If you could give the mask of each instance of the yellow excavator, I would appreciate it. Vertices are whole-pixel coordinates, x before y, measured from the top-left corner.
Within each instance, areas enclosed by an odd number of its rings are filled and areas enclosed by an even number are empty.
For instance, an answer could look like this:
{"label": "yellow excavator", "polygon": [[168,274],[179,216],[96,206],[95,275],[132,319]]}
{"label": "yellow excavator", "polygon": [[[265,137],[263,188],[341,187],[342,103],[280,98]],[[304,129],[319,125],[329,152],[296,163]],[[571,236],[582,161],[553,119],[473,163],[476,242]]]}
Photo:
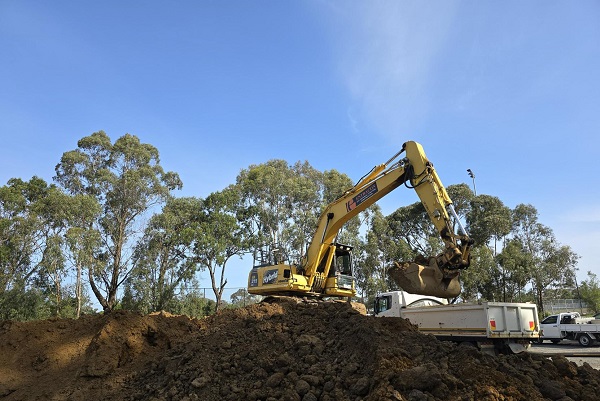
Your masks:
{"label": "yellow excavator", "polygon": [[[454,299],[461,291],[459,272],[470,265],[470,252],[473,242],[460,222],[451,201],[432,164],[426,157],[421,145],[412,140],[403,144],[403,148],[386,163],[376,166],[353,187],[327,206],[319,219],[317,228],[301,264],[286,264],[279,260],[270,261],[260,260],[249,273],[248,293],[265,296],[274,295],[328,297],[351,297],[356,294],[355,281],[352,272],[352,247],[335,242],[338,234],[345,223],[395,189],[403,185],[416,191],[429,216],[445,245],[444,253],[412,262],[397,263],[388,270],[388,275],[404,290],[410,293]],[[454,232],[454,223],[458,226],[458,234]]]}

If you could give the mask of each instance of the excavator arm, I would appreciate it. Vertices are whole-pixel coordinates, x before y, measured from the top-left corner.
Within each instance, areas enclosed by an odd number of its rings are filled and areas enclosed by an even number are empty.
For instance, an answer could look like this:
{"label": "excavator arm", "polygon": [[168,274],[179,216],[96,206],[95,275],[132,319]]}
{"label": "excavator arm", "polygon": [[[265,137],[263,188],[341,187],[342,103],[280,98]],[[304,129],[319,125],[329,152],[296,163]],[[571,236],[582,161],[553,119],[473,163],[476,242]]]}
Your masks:
{"label": "excavator arm", "polygon": [[[336,242],[336,237],[344,224],[398,187],[404,185],[415,190],[445,245],[445,249],[442,254],[415,262],[399,263],[389,269],[389,276],[405,290],[411,293],[451,298],[458,295],[461,289],[458,280],[460,270],[469,266],[471,247],[473,243],[460,224],[452,206],[451,201],[432,164],[426,157],[421,144],[411,141],[405,143],[400,151],[384,164],[376,166],[353,187],[327,206],[320,218],[313,238],[300,265],[255,266],[249,276],[249,292],[256,294],[301,294],[339,296],[353,296],[355,292],[353,279],[345,268],[351,264],[350,252],[351,248]],[[458,225],[460,233],[455,234],[450,214]]]}
{"label": "excavator arm", "polygon": [[[416,191],[429,216],[445,245],[445,252],[427,260],[427,266],[416,263],[399,263],[389,270],[390,277],[406,291],[417,294],[445,297],[455,297],[461,292],[458,277],[459,271],[469,266],[472,242],[461,225],[452,206],[452,202],[432,164],[427,158],[420,144],[411,141],[404,144],[401,151],[385,163],[375,167],[353,187],[329,205],[322,214],[315,234],[309,247],[303,263],[306,277],[310,277],[310,286],[319,276],[319,267],[328,265],[323,259],[332,255],[330,247],[335,245],[335,239],[342,226],[349,220],[403,184]],[[449,213],[453,215],[459,227],[460,234],[455,234]],[[323,271],[325,277],[327,272]]]}

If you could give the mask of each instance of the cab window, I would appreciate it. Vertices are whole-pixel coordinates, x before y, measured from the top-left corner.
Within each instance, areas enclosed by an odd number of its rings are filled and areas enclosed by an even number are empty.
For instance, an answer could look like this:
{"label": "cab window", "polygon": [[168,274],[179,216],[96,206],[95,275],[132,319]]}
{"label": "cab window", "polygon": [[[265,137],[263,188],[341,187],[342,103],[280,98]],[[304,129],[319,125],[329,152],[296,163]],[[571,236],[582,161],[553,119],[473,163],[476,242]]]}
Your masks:
{"label": "cab window", "polygon": [[382,297],[378,297],[376,300],[375,305],[375,313],[377,313],[385,311],[390,309],[392,305],[391,306],[392,302],[391,296],[386,296]]}
{"label": "cab window", "polygon": [[345,275],[352,275],[351,255],[347,253],[338,256],[334,259],[336,259],[335,263],[337,273],[338,272]]}

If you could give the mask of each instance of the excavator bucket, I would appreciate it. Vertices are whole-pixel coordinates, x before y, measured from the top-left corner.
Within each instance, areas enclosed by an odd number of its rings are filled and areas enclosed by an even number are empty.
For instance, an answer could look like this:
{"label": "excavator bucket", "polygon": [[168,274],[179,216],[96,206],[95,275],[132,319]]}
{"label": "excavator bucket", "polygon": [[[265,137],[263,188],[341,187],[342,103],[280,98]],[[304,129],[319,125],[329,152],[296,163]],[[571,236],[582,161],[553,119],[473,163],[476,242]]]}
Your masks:
{"label": "excavator bucket", "polygon": [[414,262],[408,263],[396,263],[396,266],[392,267],[388,270],[388,275],[405,291],[414,294],[439,297],[440,298],[456,298],[462,290],[458,279],[459,275],[458,271],[445,275],[432,258],[429,266],[419,264]]}

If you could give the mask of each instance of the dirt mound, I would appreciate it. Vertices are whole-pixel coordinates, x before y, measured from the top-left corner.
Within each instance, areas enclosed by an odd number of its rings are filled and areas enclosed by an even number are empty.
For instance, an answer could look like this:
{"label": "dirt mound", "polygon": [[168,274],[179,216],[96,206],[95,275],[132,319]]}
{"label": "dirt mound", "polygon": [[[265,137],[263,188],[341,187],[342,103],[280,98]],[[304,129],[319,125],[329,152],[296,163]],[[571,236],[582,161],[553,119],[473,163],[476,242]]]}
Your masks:
{"label": "dirt mound", "polygon": [[0,400],[150,400],[154,401],[181,400],[301,400],[407,400],[415,401],[446,400],[596,400],[600,381],[600,372],[586,365],[580,367],[564,358],[548,359],[537,355],[501,356],[495,357],[480,353],[475,348],[455,345],[418,333],[413,326],[400,319],[383,319],[363,316],[344,303],[313,304],[285,301],[253,305],[242,309],[228,310],[204,320],[161,314],[145,316],[122,312],[73,320],[53,320],[26,323],[6,322],[0,324]]}

